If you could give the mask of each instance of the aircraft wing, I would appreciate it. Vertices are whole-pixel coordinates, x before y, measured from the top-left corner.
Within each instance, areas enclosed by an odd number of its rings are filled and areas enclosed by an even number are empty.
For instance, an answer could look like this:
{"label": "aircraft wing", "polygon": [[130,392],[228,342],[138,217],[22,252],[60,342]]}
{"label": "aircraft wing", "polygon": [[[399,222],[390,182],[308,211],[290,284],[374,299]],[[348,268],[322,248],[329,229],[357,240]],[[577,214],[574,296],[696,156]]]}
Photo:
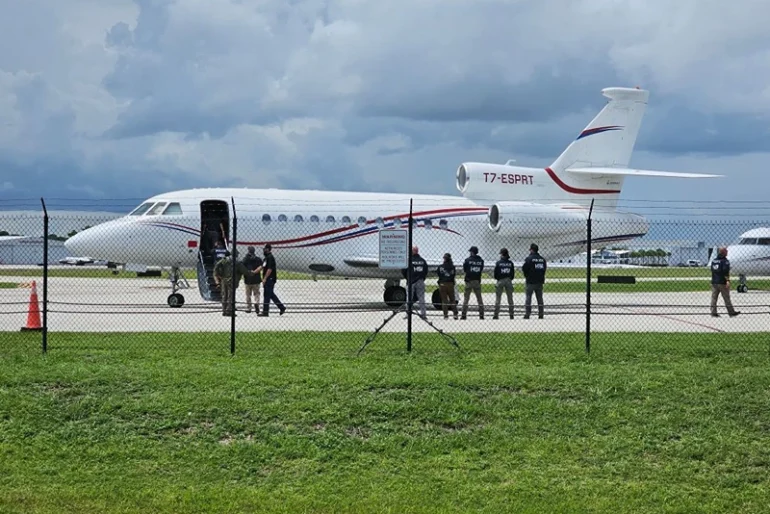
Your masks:
{"label": "aircraft wing", "polygon": [[619,168],[592,167],[586,168],[566,168],[568,172],[577,174],[594,175],[612,175],[635,176],[653,176],[662,177],[685,178],[713,178],[722,177],[724,175],[702,174],[675,172],[648,170],[639,169]]}

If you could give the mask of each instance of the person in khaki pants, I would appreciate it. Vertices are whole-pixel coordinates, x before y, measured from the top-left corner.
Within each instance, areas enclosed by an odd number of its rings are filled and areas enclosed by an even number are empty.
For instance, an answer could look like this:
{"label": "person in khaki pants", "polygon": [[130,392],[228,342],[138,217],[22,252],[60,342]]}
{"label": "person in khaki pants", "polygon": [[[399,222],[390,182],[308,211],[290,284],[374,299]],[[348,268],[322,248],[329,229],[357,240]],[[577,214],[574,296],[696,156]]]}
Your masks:
{"label": "person in khaki pants", "polygon": [[712,317],[719,317],[717,310],[717,303],[720,293],[727,309],[729,317],[735,317],[741,313],[735,310],[731,301],[730,294],[730,281],[729,277],[730,269],[730,263],[727,257],[727,248],[719,247],[717,257],[711,263],[711,270],[712,274],[711,285],[712,291],[710,308]]}
{"label": "person in khaki pants", "polygon": [[255,274],[244,277],[244,281],[246,300],[246,313],[251,312],[253,297],[254,310],[257,315],[260,313],[259,304],[260,306],[260,290],[262,281],[260,273],[263,262],[261,258],[256,255],[254,246],[248,246],[246,255],[243,260],[243,263],[248,270],[256,272]]}
{"label": "person in khaki pants", "polygon": [[448,311],[451,309],[454,315],[454,319],[458,319],[458,313],[457,302],[455,296],[455,286],[456,268],[449,253],[445,253],[443,257],[443,261],[442,265],[438,267],[436,271],[438,275],[438,282],[444,319],[448,319]]}

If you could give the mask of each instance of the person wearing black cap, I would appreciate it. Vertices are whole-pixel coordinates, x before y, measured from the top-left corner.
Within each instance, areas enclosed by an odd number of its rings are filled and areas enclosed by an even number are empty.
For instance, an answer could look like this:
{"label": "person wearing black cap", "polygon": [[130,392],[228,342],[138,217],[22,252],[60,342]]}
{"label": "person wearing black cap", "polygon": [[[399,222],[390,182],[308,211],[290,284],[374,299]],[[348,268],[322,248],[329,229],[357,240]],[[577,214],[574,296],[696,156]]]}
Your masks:
{"label": "person wearing black cap", "polygon": [[264,300],[262,313],[259,314],[260,317],[268,317],[270,302],[273,301],[279,309],[279,314],[283,315],[286,309],[284,305],[277,296],[274,291],[276,279],[276,262],[272,252],[272,248],[270,243],[265,245],[263,250],[264,258],[262,269],[264,270],[263,280],[264,292]]}
{"label": "person wearing black cap", "polygon": [[510,318],[514,319],[513,302],[513,287],[512,280],[514,276],[514,268],[509,255],[507,248],[500,249],[500,260],[497,261],[494,270],[494,277],[496,281],[496,299],[493,319],[498,319],[501,303],[502,292],[505,291],[507,298]]}
{"label": "person wearing black cap", "polygon": [[255,272],[254,274],[249,274],[244,277],[244,281],[246,300],[246,313],[251,312],[252,302],[252,295],[254,300],[254,309],[256,314],[259,314],[260,294],[261,278],[260,273],[263,262],[255,253],[255,246],[248,246],[246,255],[243,260],[244,266],[249,270]]}
{"label": "person wearing black cap", "polygon": [[479,308],[479,315],[480,319],[484,320],[484,310],[483,301],[481,293],[481,277],[484,267],[484,261],[478,254],[478,249],[475,245],[469,249],[470,255],[464,262],[463,267],[465,283],[464,300],[461,318],[466,320],[469,300],[471,292],[474,292]]}
{"label": "person wearing black cap", "polygon": [[530,253],[525,259],[522,267],[522,271],[525,277],[526,286],[525,307],[525,312],[524,319],[529,319],[531,312],[531,300],[533,292],[535,293],[538,305],[538,317],[542,320],[544,311],[543,302],[543,287],[547,266],[545,259],[539,253],[539,246],[533,242],[530,247]]}

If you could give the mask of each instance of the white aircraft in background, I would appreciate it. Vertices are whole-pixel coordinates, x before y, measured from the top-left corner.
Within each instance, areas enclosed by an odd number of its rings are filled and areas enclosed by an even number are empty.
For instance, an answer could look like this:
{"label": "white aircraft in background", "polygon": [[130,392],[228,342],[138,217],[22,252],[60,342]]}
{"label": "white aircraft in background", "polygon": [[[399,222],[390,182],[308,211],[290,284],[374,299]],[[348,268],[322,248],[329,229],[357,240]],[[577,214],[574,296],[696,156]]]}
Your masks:
{"label": "white aircraft in background", "polygon": [[[641,89],[614,87],[601,90],[608,101],[601,111],[551,165],[545,169],[466,161],[456,171],[456,185],[463,196],[293,190],[209,188],[169,192],[149,198],[128,215],[84,230],[64,242],[71,254],[87,255],[122,265],[127,270],[161,265],[172,269],[172,291],[167,303],[174,308],[185,303],[175,281],[182,268],[197,266],[199,277],[209,277],[198,281],[201,297],[207,301],[219,301],[220,292],[213,280],[212,244],[222,238],[230,249],[232,198],[237,214],[237,247],[242,257],[248,245],[259,247],[270,242],[281,270],[346,277],[385,278],[383,299],[389,306],[402,306],[407,296],[399,270],[379,269],[379,231],[402,227],[407,223],[411,198],[415,223],[413,241],[432,268],[441,264],[444,252],[451,253],[460,272],[469,247],[475,245],[491,270],[502,246],[523,260],[532,242],[538,243],[542,255],[550,261],[576,255],[586,248],[586,220],[590,203],[594,200],[592,241],[599,244],[634,239],[647,234],[648,224],[644,217],[615,209],[626,176],[645,176],[699,178],[719,176],[632,169],[628,167],[650,92]],[[435,293],[432,303],[441,305]]]}
{"label": "white aircraft in background", "polygon": [[743,293],[749,291],[746,282],[746,276],[750,274],[757,276],[770,276],[770,228],[760,227],[748,231],[741,234],[737,243],[727,247],[731,270],[731,275],[737,273],[739,277],[739,284],[736,288],[736,292]]}

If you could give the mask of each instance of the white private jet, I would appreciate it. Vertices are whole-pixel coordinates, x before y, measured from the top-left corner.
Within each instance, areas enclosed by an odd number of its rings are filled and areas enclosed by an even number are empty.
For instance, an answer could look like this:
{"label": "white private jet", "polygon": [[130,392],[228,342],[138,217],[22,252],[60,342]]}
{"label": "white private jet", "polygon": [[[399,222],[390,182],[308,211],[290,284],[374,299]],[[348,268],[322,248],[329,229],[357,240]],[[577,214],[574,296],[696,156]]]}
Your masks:
{"label": "white private jet", "polygon": [[760,227],[748,231],[741,234],[737,243],[727,247],[731,270],[731,274],[739,274],[739,285],[735,288],[738,293],[745,293],[749,289],[746,283],[746,277],[750,274],[757,276],[770,276],[770,228]]}
{"label": "white private jet", "polygon": [[[644,217],[615,209],[625,176],[701,178],[720,176],[632,169],[628,167],[650,92],[637,88],[612,87],[601,90],[608,101],[601,111],[548,168],[528,168],[505,164],[465,162],[456,171],[456,184],[463,197],[415,194],[214,188],[174,191],[149,198],[126,216],[79,232],[64,243],[71,254],[88,255],[133,269],[145,266],[160,266],[172,270],[172,290],[167,303],[174,308],[183,305],[184,298],[176,289],[181,268],[197,266],[199,288],[203,300],[220,301],[220,292],[212,278],[213,268],[212,244],[220,238],[230,248],[232,198],[237,214],[237,246],[242,256],[246,247],[271,243],[280,269],[317,275],[381,278],[385,280],[384,301],[391,306],[401,306],[407,298],[400,271],[379,268],[379,231],[398,228],[407,223],[411,198],[416,229],[412,239],[432,268],[441,264],[444,252],[452,253],[460,268],[470,246],[476,246],[491,270],[501,247],[507,247],[512,256],[527,256],[530,243],[537,242],[548,261],[573,256],[585,250],[587,209],[594,198],[592,242],[603,243],[630,240],[647,234],[648,224]],[[435,292],[432,303],[441,305]]]}

